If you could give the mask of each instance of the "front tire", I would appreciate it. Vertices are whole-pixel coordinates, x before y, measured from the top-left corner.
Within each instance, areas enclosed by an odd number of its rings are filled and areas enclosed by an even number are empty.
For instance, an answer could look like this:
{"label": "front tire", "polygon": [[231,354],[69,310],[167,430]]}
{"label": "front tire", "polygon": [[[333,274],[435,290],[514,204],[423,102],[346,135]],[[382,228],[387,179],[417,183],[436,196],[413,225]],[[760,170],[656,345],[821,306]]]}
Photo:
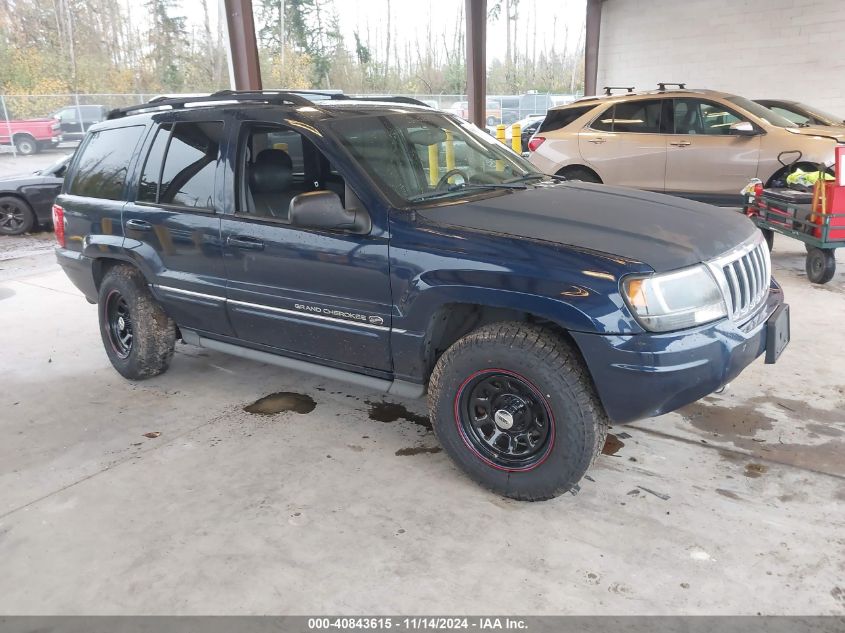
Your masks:
{"label": "front tire", "polygon": [[175,342],[176,326],[152,296],[142,274],[136,268],[125,265],[117,265],[106,274],[99,290],[98,310],[101,335],[106,352],[114,368],[126,378],[135,380],[147,378],[161,374],[168,368],[173,355]]}
{"label": "front tire", "polygon": [[0,198],[0,234],[5,235],[18,235],[31,231],[35,224],[35,216],[30,206],[24,201],[18,198],[11,196],[4,196]]}
{"label": "front tire", "polygon": [[431,378],[429,407],[435,433],[446,453],[475,481],[494,492],[514,499],[532,501],[549,499],[574,489],[600,451],[606,437],[608,422],[589,375],[580,358],[563,339],[542,327],[525,323],[505,322],[485,326],[457,341],[438,360]]}

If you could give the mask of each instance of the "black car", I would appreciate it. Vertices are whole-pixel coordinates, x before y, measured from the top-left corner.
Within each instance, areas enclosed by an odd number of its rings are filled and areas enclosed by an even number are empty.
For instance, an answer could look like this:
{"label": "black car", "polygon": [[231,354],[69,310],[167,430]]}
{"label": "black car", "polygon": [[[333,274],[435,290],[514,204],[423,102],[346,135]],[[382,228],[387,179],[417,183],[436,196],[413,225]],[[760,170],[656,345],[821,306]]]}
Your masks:
{"label": "black car", "polygon": [[761,233],[744,215],[693,202],[629,189],[563,180],[537,172],[524,158],[470,124],[429,107],[377,97],[382,103],[336,98],[320,105],[293,93],[226,93],[205,97],[164,100],[118,111],[90,130],[71,165],[53,210],[59,264],[97,310],[104,351],[117,371],[132,381],[163,373],[173,359],[175,340],[406,397],[429,395],[430,422],[445,452],[476,481],[502,494],[524,500],[546,499],[574,489],[604,444],[608,426],[675,410],[724,386],[761,355],[773,363],[788,341],[789,315],[781,289],[772,278],[768,249]]}
{"label": "black car", "polygon": [[101,105],[69,105],[58,110],[52,113],[51,116],[58,119],[61,124],[62,135],[64,141],[75,140],[81,140],[87,131],[91,126],[107,119],[108,107]]}
{"label": "black car", "polygon": [[0,235],[18,235],[29,231],[38,226],[45,227],[50,225],[52,204],[60,191],[65,173],[71,156],[64,156],[51,166],[33,173],[0,179]]}
{"label": "black car", "polygon": [[845,118],[835,115],[797,101],[770,99],[757,99],[756,102],[800,126],[845,127]]}

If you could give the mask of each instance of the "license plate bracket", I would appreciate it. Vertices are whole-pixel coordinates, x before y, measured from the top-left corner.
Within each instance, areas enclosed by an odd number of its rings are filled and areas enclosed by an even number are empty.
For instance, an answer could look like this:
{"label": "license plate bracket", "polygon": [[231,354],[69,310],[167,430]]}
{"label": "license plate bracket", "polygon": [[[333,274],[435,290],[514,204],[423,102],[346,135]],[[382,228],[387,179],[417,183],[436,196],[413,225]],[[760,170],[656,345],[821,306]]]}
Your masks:
{"label": "license plate bracket", "polygon": [[769,318],[766,323],[766,345],[765,364],[774,364],[777,360],[790,341],[790,317],[788,304],[781,304]]}

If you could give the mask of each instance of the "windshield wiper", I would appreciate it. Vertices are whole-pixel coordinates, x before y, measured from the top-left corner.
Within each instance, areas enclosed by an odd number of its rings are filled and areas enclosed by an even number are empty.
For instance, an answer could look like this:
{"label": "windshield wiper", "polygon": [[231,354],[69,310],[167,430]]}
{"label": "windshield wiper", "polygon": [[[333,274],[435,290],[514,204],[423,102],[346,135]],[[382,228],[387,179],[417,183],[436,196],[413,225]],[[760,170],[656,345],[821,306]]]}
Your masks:
{"label": "windshield wiper", "polygon": [[481,183],[459,184],[453,185],[444,190],[431,192],[419,195],[409,198],[409,202],[415,202],[448,196],[474,190],[507,189],[527,189],[526,185],[515,182],[505,182],[501,183]]}
{"label": "windshield wiper", "polygon": [[530,172],[522,176],[504,181],[504,183],[519,183],[531,180],[542,179],[563,179],[559,176],[548,175],[540,172]]}

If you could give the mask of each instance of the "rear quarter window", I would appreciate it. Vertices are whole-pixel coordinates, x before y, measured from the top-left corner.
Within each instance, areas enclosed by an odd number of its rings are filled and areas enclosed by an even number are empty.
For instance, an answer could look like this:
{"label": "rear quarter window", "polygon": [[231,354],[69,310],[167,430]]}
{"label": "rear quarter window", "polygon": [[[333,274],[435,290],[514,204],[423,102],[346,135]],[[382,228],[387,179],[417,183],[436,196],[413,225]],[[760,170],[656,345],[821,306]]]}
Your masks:
{"label": "rear quarter window", "polygon": [[120,128],[112,128],[92,133],[85,143],[76,165],[72,179],[67,188],[69,194],[80,196],[112,200],[121,200],[129,166],[145,127],[139,125]]}
{"label": "rear quarter window", "polygon": [[582,116],[596,107],[595,102],[589,105],[569,107],[557,110],[549,110],[538,133],[553,131],[567,127]]}

